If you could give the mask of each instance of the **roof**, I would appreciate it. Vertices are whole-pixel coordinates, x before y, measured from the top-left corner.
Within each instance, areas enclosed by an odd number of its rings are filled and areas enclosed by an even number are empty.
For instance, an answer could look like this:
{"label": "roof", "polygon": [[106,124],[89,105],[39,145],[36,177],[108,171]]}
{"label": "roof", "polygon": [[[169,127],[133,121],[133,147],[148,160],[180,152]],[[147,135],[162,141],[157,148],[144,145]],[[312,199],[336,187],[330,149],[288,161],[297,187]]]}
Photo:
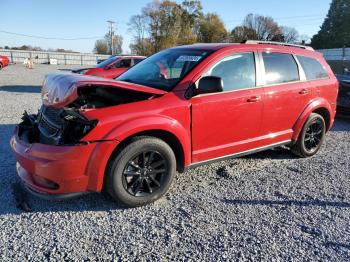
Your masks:
{"label": "roof", "polygon": [[294,44],[278,42],[270,41],[246,40],[248,41],[246,41],[242,43],[198,43],[190,45],[186,45],[175,47],[176,48],[202,49],[211,50],[215,51],[226,47],[243,47],[247,45],[264,45],[261,47],[268,47],[275,48],[277,47],[305,49],[303,50],[315,51],[312,47]]}
{"label": "roof", "polygon": [[218,50],[222,48],[232,46],[237,46],[241,44],[237,43],[194,43],[196,44],[186,45],[185,45],[174,47],[174,49],[179,48],[200,49],[213,50]]}

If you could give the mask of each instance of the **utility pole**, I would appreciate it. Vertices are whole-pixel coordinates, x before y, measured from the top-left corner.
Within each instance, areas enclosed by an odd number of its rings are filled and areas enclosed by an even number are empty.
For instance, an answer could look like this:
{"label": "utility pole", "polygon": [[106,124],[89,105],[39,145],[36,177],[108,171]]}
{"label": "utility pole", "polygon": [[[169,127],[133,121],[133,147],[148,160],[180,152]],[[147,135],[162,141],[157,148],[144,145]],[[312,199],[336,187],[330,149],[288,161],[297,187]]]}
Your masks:
{"label": "utility pole", "polygon": [[111,55],[113,55],[114,49],[113,37],[114,35],[114,26],[116,22],[114,21],[109,20],[107,21],[109,24],[110,33],[111,49]]}

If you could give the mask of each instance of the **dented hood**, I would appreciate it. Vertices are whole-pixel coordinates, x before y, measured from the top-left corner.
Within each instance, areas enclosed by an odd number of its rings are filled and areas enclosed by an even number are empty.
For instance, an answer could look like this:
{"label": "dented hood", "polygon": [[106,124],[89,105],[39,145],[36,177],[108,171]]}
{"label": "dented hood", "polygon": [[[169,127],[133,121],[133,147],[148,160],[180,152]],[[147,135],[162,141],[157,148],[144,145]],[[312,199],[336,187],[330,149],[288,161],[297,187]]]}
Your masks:
{"label": "dented hood", "polygon": [[63,107],[71,103],[78,98],[78,89],[90,86],[109,87],[131,90],[131,91],[140,92],[156,95],[162,95],[168,92],[165,91],[145,86],[121,81],[117,81],[113,79],[109,79],[85,75],[71,74],[66,74],[59,73],[55,74],[50,74],[46,76],[42,88],[42,100],[44,105],[55,107]]}

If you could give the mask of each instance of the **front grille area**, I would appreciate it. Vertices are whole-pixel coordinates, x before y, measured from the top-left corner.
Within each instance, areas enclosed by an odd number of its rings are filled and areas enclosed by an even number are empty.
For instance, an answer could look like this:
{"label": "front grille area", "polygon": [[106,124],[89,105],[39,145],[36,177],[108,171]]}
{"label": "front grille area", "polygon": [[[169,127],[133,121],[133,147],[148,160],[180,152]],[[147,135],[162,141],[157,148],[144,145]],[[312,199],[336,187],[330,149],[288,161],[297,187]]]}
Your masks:
{"label": "front grille area", "polygon": [[50,107],[42,106],[36,119],[37,127],[39,131],[38,139],[41,143],[53,145],[74,144],[79,143],[82,138],[96,125],[97,121],[90,121],[85,118],[77,112],[67,109],[58,109]]}
{"label": "front grille area", "polygon": [[45,107],[43,106],[42,110],[42,114],[46,120],[47,120],[52,124],[58,127],[62,126],[64,123],[64,122],[61,116],[62,110],[60,109],[53,108],[49,107]]}
{"label": "front grille area", "polygon": [[64,121],[61,116],[62,110],[43,106],[42,107],[40,111],[40,114],[38,126],[39,129],[41,134],[40,133],[41,140],[46,142],[55,144],[59,144],[60,140],[61,139],[64,127]]}
{"label": "front grille area", "polygon": [[39,124],[39,128],[41,132],[45,134],[45,135],[50,137],[54,136],[58,133],[59,129],[52,125],[44,118],[46,117],[42,117],[40,120]]}

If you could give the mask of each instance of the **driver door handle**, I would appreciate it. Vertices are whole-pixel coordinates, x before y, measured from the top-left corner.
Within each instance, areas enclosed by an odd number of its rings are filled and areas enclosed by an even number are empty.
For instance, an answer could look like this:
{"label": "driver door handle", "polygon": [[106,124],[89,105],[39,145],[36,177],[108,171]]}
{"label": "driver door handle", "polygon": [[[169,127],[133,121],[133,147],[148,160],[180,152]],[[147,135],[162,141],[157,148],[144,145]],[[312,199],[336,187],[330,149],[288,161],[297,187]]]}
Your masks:
{"label": "driver door handle", "polygon": [[308,94],[309,92],[309,90],[307,89],[301,89],[303,90],[299,91],[299,94],[303,95],[304,94]]}
{"label": "driver door handle", "polygon": [[259,96],[253,96],[249,98],[248,97],[247,102],[251,102],[249,103],[253,102],[257,102],[261,100],[261,97]]}

